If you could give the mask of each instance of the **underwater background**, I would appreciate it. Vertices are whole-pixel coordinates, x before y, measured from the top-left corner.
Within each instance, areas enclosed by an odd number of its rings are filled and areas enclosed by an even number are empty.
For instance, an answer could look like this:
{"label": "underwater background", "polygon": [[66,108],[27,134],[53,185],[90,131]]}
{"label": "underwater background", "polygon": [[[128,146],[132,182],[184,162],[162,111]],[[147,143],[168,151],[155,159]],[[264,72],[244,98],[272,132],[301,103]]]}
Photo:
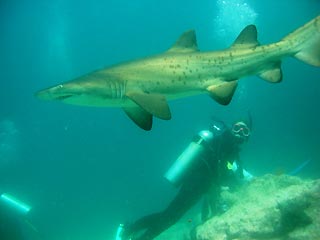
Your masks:
{"label": "underwater background", "polygon": [[275,42],[320,14],[320,0],[314,0],[213,0],[191,1],[173,0],[135,1],[113,0],[106,1],[52,0],[45,1],[1,0],[0,5],[0,192],[9,192],[33,206],[30,218],[39,231],[48,239],[113,239],[118,224],[164,208],[177,191],[161,177],[198,131],[208,127],[214,118],[229,123],[250,113],[253,121],[252,137],[243,148],[241,157],[246,168],[256,176],[271,173],[279,174],[288,173],[304,162],[309,162],[298,174],[306,178],[320,178],[320,109],[319,105],[320,89],[320,69],[305,64],[293,58],[287,58],[282,62],[283,80],[280,84],[271,84],[256,77],[242,79],[230,106],[221,106],[205,95],[186,98],[170,102],[172,120],[166,121],[155,119],[152,131],[146,132],[138,128],[120,109],[80,107],[54,102],[42,102],[34,97],[34,93],[41,89],[76,77],[105,66],[166,51],[186,29],[196,29],[199,49],[203,51],[223,49],[229,47],[243,28],[250,23],[258,27],[258,38],[261,44]]}

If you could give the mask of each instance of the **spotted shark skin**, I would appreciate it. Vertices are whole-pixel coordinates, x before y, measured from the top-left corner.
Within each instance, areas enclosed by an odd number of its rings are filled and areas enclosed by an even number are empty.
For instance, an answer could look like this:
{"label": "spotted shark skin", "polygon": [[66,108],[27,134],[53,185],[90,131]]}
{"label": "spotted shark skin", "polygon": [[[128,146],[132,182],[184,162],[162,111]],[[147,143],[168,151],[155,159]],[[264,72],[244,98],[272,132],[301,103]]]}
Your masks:
{"label": "spotted shark skin", "polygon": [[171,113],[167,101],[202,94],[208,94],[215,100],[221,104],[226,105],[230,102],[236,89],[238,80],[247,76],[255,75],[270,82],[277,83],[282,81],[281,60],[286,57],[294,57],[308,64],[319,67],[320,63],[320,15],[277,42],[261,46],[257,39],[257,31],[254,25],[247,26],[240,34],[230,48],[223,50],[202,52],[198,50],[195,32],[191,30],[183,33],[174,45],[164,53],[107,67],[90,73],[67,82],[39,91],[34,95],[43,100],[55,100],[70,104],[99,107],[121,107],[129,117],[140,127],[145,130],[151,130],[153,116],[166,120],[171,119]]}

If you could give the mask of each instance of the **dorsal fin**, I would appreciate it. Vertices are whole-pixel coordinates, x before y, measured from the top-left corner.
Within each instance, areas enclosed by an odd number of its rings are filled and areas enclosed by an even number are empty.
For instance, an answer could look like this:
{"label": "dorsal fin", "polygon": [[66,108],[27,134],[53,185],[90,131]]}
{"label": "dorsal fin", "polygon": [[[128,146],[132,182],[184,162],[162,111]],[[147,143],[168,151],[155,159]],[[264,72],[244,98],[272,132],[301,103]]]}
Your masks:
{"label": "dorsal fin", "polygon": [[232,48],[250,48],[255,47],[259,45],[259,43],[257,39],[257,30],[255,25],[249,25],[243,29],[231,47]]}
{"label": "dorsal fin", "polygon": [[167,52],[191,52],[198,51],[198,49],[195,31],[194,30],[190,30],[183,33],[176,42]]}

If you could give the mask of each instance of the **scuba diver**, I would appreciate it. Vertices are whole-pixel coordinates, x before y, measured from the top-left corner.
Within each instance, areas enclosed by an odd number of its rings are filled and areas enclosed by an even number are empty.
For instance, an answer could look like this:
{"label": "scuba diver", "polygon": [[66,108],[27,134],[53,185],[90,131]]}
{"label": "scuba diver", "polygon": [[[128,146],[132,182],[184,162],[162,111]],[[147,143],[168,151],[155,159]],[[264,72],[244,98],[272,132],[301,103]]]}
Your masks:
{"label": "scuba diver", "polygon": [[210,194],[211,199],[207,199],[207,207],[202,209],[202,222],[219,211],[218,202],[219,191],[221,186],[228,186],[237,179],[250,180],[252,175],[243,169],[239,156],[240,147],[243,143],[247,142],[251,133],[248,124],[243,121],[239,121],[234,123],[231,127],[227,127],[224,123],[218,122],[214,124],[207,130],[200,131],[171,167],[165,174],[165,178],[175,186],[180,186],[179,192],[166,209],[160,212],[143,217],[135,222],[127,225],[120,224],[116,236],[116,240],[149,240],[153,239],[178,221],[191,207],[197,203],[200,198],[213,190],[215,194]]}

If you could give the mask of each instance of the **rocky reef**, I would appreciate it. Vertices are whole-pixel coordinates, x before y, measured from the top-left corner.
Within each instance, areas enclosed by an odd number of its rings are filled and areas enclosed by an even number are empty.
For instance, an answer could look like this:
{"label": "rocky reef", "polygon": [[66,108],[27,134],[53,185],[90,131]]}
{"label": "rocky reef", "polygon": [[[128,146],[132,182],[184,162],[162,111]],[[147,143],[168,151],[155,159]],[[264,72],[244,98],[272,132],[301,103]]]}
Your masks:
{"label": "rocky reef", "polygon": [[315,240],[320,239],[320,180],[304,180],[300,178],[286,175],[277,176],[269,174],[264,176],[256,178],[235,192],[231,192],[227,189],[222,192],[222,201],[228,206],[228,210],[218,216],[215,216],[196,228],[195,236],[196,240]]}

